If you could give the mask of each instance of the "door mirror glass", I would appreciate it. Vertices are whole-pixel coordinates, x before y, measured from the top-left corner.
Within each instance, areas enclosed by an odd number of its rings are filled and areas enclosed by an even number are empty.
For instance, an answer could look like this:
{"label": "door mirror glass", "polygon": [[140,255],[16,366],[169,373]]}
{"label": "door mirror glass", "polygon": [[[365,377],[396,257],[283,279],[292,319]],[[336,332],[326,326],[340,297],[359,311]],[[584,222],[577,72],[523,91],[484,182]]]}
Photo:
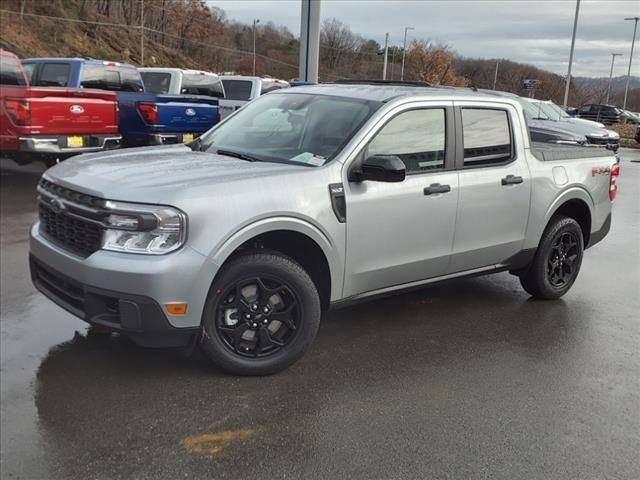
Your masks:
{"label": "door mirror glass", "polygon": [[375,155],[367,158],[362,162],[360,171],[356,174],[357,180],[363,181],[367,180],[383,182],[400,182],[404,180],[406,175],[406,168],[404,163],[398,156],[392,155]]}

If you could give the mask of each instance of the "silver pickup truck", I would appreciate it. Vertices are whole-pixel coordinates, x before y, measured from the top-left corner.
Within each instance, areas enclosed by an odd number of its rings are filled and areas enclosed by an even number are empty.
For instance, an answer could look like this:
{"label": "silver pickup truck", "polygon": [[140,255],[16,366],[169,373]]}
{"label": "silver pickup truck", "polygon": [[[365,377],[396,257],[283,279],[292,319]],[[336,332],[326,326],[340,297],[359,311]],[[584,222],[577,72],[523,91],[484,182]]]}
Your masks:
{"label": "silver pickup truck", "polygon": [[385,85],[325,84],[271,92],[246,106],[190,144],[133,149],[74,157],[46,171],[38,185],[39,219],[31,228],[30,263],[34,285],[54,302],[91,324],[109,327],[146,346],[198,345],[221,369],[235,374],[262,375],[281,371],[301,357],[315,337],[323,309],[466,276],[508,271],[520,277],[523,288],[537,299],[555,299],[567,293],[577,278],[585,249],[602,240],[609,230],[618,169],[616,157],[605,149],[531,144],[522,108],[516,100],[451,89]]}

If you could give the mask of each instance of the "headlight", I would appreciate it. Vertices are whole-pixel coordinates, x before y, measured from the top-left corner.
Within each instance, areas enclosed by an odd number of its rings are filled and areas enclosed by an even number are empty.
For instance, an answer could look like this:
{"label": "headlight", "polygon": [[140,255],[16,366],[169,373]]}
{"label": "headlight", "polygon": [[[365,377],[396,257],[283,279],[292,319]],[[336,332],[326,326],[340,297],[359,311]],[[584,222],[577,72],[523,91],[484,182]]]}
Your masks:
{"label": "headlight", "polygon": [[550,140],[549,143],[559,144],[564,145],[572,145],[581,146],[585,144],[587,139],[583,140],[576,139],[574,140],[569,140],[559,139],[557,140]]}
{"label": "headlight", "polygon": [[110,212],[104,220],[106,230],[103,237],[102,246],[103,250],[143,254],[165,254],[180,248],[184,243],[186,235],[186,216],[177,209],[165,206],[142,205],[108,201],[105,206]]}

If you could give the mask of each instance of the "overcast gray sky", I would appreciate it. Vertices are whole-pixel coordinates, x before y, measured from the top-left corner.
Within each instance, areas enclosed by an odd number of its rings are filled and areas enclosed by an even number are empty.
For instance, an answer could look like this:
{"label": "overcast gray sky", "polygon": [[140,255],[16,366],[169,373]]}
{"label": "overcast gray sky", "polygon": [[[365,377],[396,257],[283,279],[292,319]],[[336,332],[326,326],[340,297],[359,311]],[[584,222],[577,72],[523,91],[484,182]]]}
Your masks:
{"label": "overcast gray sky", "polygon": [[[409,32],[409,38],[423,38],[446,43],[463,56],[493,58],[505,58],[534,65],[561,74],[566,74],[576,0],[451,0],[447,1],[425,0],[321,0],[321,19],[335,17],[349,24],[352,30],[366,38],[372,38],[383,45],[385,32],[389,32],[391,44],[402,45],[404,26],[413,26],[415,30]],[[582,0],[574,58],[573,76],[608,76],[612,52],[625,54],[615,59],[614,76],[626,75],[633,31],[633,21],[623,21],[624,17],[640,16],[640,0]],[[300,0],[208,0],[209,4],[223,9],[229,18],[248,23],[254,18],[286,26],[295,36],[300,34]],[[632,75],[640,75],[640,32],[637,36]]]}

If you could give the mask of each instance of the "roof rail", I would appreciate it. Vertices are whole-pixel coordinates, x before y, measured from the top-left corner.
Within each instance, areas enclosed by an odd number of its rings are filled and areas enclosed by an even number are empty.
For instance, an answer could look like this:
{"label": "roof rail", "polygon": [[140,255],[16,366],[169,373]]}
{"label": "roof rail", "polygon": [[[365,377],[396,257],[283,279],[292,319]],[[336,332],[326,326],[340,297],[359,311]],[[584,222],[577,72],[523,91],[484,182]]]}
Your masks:
{"label": "roof rail", "polygon": [[408,86],[421,87],[432,87],[434,86],[426,82],[418,81],[394,80],[381,80],[373,79],[369,80],[365,79],[339,79],[328,83],[341,84],[370,85]]}

